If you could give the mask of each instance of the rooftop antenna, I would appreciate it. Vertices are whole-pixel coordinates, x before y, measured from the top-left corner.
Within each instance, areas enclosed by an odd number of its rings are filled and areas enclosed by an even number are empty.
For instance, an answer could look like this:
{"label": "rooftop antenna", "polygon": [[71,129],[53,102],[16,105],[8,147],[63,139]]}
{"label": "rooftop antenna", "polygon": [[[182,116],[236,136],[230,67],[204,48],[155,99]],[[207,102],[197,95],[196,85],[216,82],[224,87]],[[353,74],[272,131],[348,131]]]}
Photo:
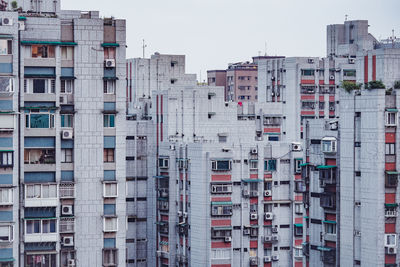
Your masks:
{"label": "rooftop antenna", "polygon": [[346,13],[345,17],[345,21],[349,20],[348,19],[348,15]]}
{"label": "rooftop antenna", "polygon": [[142,40],[143,44],[142,46],[143,52],[143,58],[145,58],[145,49],[147,46],[147,44],[145,44],[145,40],[144,39]]}
{"label": "rooftop antenna", "polygon": [[265,42],[265,56],[267,56],[267,42]]}

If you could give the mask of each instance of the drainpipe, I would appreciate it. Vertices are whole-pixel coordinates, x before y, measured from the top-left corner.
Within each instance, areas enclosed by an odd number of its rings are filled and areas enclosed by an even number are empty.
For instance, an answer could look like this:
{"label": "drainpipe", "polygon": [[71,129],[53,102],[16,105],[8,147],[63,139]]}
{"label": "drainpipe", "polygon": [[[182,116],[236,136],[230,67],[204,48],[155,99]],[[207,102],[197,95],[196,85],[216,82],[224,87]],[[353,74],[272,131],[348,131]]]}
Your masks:
{"label": "drainpipe", "polygon": [[22,267],[21,262],[21,254],[23,259],[23,254],[21,246],[22,238],[21,233],[23,233],[23,225],[22,220],[23,216],[22,215],[23,207],[22,205],[23,201],[23,197],[21,193],[22,182],[21,179],[21,123],[21,117],[22,119],[21,112],[21,43],[20,45],[21,32],[22,31],[18,30],[18,116],[17,114],[18,122],[18,190],[17,190],[19,197],[19,210],[18,214],[19,230],[19,235],[18,254],[19,252],[18,267]]}

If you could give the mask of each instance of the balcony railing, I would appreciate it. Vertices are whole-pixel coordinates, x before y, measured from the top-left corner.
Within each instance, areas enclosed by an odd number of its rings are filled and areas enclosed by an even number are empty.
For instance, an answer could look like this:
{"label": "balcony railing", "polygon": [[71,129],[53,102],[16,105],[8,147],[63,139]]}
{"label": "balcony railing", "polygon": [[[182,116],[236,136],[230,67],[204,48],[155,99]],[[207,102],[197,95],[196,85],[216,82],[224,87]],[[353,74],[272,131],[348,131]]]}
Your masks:
{"label": "balcony railing", "polygon": [[70,217],[68,218],[60,218],[59,225],[60,234],[61,233],[70,233],[74,232],[75,219]]}
{"label": "balcony railing", "polygon": [[70,183],[65,183],[67,184],[60,184],[59,189],[59,194],[60,198],[74,198],[75,196],[75,191],[74,184]]}

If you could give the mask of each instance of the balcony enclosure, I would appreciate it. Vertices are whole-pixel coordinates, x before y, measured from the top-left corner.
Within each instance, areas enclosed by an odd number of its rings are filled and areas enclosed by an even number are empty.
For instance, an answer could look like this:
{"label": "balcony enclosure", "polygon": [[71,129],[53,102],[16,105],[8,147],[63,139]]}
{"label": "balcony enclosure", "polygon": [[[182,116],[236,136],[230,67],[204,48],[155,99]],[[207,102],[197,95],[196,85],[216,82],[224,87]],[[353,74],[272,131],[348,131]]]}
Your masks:
{"label": "balcony enclosure", "polygon": [[27,164],[55,164],[55,150],[53,149],[25,149],[24,156],[24,163]]}

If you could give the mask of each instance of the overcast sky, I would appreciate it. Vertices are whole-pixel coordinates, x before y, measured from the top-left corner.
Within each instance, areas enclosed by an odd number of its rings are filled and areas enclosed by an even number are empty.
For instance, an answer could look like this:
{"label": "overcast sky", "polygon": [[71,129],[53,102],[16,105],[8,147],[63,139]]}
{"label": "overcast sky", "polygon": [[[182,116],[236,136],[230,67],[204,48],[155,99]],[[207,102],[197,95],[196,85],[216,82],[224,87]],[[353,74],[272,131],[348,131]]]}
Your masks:
{"label": "overcast sky", "polygon": [[264,55],[266,45],[267,55],[304,56],[324,56],[326,47],[326,25],[331,24],[343,23],[346,13],[349,19],[368,19],[370,26],[369,31],[378,39],[390,37],[394,28],[396,35],[400,37],[400,0],[394,0],[250,0],[244,1],[232,0],[79,0],[62,0],[62,9],[96,10],[100,11],[101,16],[110,16],[127,19],[127,57],[142,57],[142,38],[146,41],[147,47],[145,52],[146,58],[155,52],[167,54],[186,54],[187,72],[201,74],[204,81],[207,69],[225,69],[228,63],[251,60],[251,56]]}

